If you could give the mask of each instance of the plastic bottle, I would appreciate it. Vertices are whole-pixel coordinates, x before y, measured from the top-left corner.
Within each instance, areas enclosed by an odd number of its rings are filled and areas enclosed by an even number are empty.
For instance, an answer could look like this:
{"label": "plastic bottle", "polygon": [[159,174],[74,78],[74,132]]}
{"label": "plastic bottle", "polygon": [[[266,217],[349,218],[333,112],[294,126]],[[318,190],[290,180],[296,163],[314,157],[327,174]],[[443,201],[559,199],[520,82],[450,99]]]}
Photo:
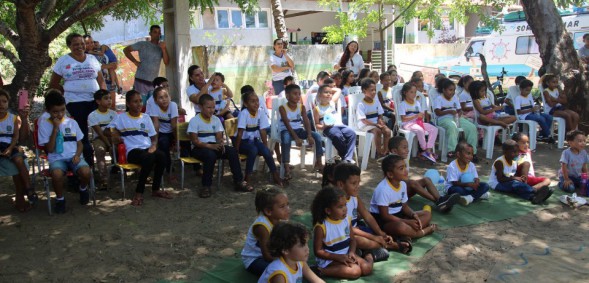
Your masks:
{"label": "plastic bottle", "polygon": [[589,185],[588,178],[588,174],[586,173],[581,173],[581,187],[580,194],[583,196],[587,196],[587,186]]}
{"label": "plastic bottle", "polygon": [[64,149],[63,147],[64,139],[63,135],[62,135],[61,131],[58,131],[55,142],[55,151],[58,155],[59,154],[63,153]]}
{"label": "plastic bottle", "polygon": [[440,176],[436,185],[436,187],[440,195],[444,195],[446,194],[445,187],[445,180],[443,176]]}
{"label": "plastic bottle", "polygon": [[127,163],[126,156],[126,148],[123,142],[117,145],[117,160],[119,164],[125,164]]}

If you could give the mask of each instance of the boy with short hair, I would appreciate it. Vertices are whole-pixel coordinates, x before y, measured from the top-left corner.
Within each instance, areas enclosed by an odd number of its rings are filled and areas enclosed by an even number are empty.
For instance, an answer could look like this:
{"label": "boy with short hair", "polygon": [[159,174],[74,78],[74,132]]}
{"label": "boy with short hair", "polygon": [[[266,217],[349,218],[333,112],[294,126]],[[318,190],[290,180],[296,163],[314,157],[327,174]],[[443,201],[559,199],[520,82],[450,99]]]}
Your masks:
{"label": "boy with short hair", "polygon": [[83,134],[75,120],[71,119],[65,115],[66,109],[65,98],[58,92],[49,92],[45,98],[45,107],[49,115],[48,119],[39,120],[38,141],[39,145],[44,146],[48,154],[49,167],[51,175],[54,190],[56,195],[55,210],[56,213],[65,213],[65,199],[63,193],[63,182],[67,171],[71,170],[74,174],[78,176],[80,183],[80,204],[85,205],[89,202],[89,197],[88,186],[90,179],[90,170],[88,165],[82,155],[83,147],[82,142]]}
{"label": "boy with short hair", "polygon": [[[425,177],[417,180],[406,180],[409,198],[417,194],[433,202],[440,212],[445,213],[450,212],[454,204],[456,204],[460,198],[460,194],[448,194],[444,196],[440,196],[436,187],[429,178]],[[406,166],[409,171],[409,152],[408,143],[404,137],[400,136],[395,136],[389,141],[388,148],[390,153],[401,157],[406,161]]]}
{"label": "boy with short hair", "polygon": [[471,145],[463,141],[458,143],[455,151],[457,154],[457,158],[448,165],[446,171],[446,182],[445,186],[448,194],[452,194],[456,193],[461,195],[459,203],[464,206],[469,204],[478,199],[488,199],[490,195],[489,192],[489,184],[480,181],[475,165],[471,162],[473,157],[473,149]]}
{"label": "boy with short hair", "polygon": [[541,204],[552,195],[552,190],[547,186],[537,189],[536,189],[525,183],[527,176],[517,176],[517,162],[513,161],[518,154],[518,148],[517,144],[514,140],[510,139],[503,142],[503,155],[498,158],[494,161],[488,183],[491,188],[497,191],[508,193],[513,193],[526,200],[530,200],[532,204]]}
{"label": "boy with short hair", "polygon": [[[292,76],[288,76],[283,79],[284,88],[285,87],[294,83],[294,77]],[[285,97],[285,90],[282,90],[278,95],[278,97],[283,98]]]}
{"label": "boy with short hair", "polygon": [[94,149],[98,174],[98,178],[101,182],[100,189],[105,191],[108,187],[108,181],[109,175],[108,173],[105,159],[106,153],[110,151],[111,143],[107,134],[110,131],[104,131],[105,129],[117,115],[116,112],[109,108],[112,102],[112,99],[108,91],[104,90],[99,90],[94,93],[94,99],[98,106],[97,110],[93,110],[88,117],[88,125],[92,128],[93,136],[92,145]]}

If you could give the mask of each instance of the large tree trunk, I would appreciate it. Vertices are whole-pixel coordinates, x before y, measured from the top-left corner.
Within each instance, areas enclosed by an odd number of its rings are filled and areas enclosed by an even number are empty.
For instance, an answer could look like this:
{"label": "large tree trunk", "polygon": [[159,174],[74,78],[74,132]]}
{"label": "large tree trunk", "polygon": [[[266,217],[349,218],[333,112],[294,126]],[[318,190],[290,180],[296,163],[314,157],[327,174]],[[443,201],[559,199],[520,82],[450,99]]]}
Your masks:
{"label": "large tree trunk", "polygon": [[589,121],[589,114],[584,110],[589,109],[587,102],[586,95],[589,88],[584,64],[582,65],[575,49],[573,41],[563,24],[553,0],[522,0],[522,2],[527,21],[534,35],[540,51],[540,56],[547,73],[558,74],[565,87],[564,91],[568,98],[568,107],[581,115],[583,121]]}
{"label": "large tree trunk", "polygon": [[285,43],[288,43],[288,37],[286,25],[282,8],[280,0],[273,0],[271,1],[272,7],[272,11],[276,33],[278,38],[282,38]]}

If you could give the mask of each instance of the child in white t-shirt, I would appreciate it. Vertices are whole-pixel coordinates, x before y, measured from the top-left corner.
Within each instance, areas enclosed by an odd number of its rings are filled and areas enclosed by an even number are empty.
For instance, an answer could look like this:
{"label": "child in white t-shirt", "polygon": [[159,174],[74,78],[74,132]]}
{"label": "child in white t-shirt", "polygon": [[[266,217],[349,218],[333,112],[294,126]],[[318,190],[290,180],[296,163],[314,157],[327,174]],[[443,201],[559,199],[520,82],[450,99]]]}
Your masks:
{"label": "child in white t-shirt", "polygon": [[177,139],[177,122],[179,114],[177,104],[170,99],[168,88],[159,87],[154,90],[154,97],[156,104],[147,109],[146,114],[150,116],[157,134],[158,140],[158,149],[164,153],[165,157],[165,164],[166,172],[170,174],[171,168],[171,162],[170,151],[172,143]]}
{"label": "child in white t-shirt", "polygon": [[231,90],[224,82],[225,78],[223,74],[218,72],[213,74],[211,84],[209,89],[209,93],[215,100],[215,115],[222,119],[221,123],[226,119],[234,118],[230,110],[228,100],[234,96]]}
{"label": "child in white t-shirt", "polygon": [[448,194],[452,194],[457,193],[461,195],[459,203],[466,206],[476,200],[489,198],[489,184],[480,181],[475,165],[471,162],[473,154],[473,150],[471,145],[465,142],[460,142],[456,148],[457,159],[451,162],[447,167],[446,184],[445,184]]}
{"label": "child in white t-shirt", "polygon": [[93,134],[92,147],[93,145],[94,150],[99,181],[101,182],[101,189],[106,190],[108,185],[109,175],[107,168],[105,159],[106,153],[110,151],[111,144],[110,137],[106,135],[105,130],[107,127],[118,114],[109,107],[112,105],[112,98],[108,91],[104,90],[99,90],[94,94],[94,98],[99,108],[88,115],[88,125],[92,128]]}
{"label": "child in white t-shirt", "polygon": [[386,155],[387,151],[387,146],[392,135],[392,131],[387,126],[382,117],[384,112],[380,104],[375,98],[376,96],[376,84],[370,79],[364,79],[362,82],[361,88],[365,98],[359,102],[357,108],[357,116],[358,124],[357,126],[360,130],[369,132],[374,134],[376,149],[379,155],[382,156]]}

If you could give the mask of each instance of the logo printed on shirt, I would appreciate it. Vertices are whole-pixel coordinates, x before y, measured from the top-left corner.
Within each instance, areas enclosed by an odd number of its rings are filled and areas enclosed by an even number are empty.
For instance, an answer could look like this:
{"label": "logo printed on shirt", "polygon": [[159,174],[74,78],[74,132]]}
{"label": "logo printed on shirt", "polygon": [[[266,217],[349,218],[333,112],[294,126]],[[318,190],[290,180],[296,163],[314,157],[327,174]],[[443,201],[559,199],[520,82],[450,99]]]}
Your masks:
{"label": "logo printed on shirt", "polygon": [[346,226],[345,230],[344,230],[346,237],[349,237],[350,235],[350,230],[349,226]]}
{"label": "logo printed on shirt", "polygon": [[6,128],[7,132],[11,132],[12,130],[12,126],[8,125]]}
{"label": "logo printed on shirt", "polygon": [[71,129],[68,127],[66,127],[65,130],[65,134],[69,135],[70,133],[71,135]]}
{"label": "logo printed on shirt", "polygon": [[140,127],[143,131],[145,129],[145,125],[146,124],[142,123],[141,122]]}

